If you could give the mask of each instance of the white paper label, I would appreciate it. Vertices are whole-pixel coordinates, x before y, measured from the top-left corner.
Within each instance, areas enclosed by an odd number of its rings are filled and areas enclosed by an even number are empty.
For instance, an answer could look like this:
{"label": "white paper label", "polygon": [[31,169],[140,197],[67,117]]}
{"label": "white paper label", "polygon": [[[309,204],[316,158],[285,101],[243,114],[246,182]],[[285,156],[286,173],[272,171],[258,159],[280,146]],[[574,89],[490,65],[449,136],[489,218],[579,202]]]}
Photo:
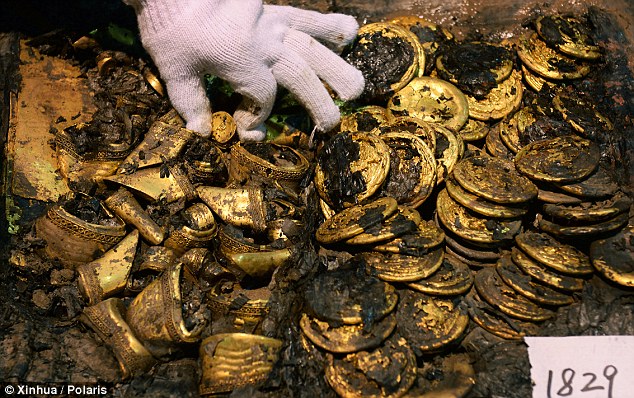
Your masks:
{"label": "white paper label", "polygon": [[531,365],[531,376],[533,383],[533,398],[559,398],[563,397],[580,398],[634,398],[634,336],[573,336],[571,337],[525,337]]}

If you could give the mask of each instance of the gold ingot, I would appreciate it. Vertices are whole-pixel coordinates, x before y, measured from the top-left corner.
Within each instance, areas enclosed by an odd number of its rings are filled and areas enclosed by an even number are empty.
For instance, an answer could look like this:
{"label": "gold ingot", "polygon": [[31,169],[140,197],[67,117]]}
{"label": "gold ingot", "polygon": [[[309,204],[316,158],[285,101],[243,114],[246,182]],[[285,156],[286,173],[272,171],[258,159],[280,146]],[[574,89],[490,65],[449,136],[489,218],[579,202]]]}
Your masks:
{"label": "gold ingot", "polygon": [[179,259],[183,264],[184,267],[194,276],[198,276],[203,267],[208,263],[213,261],[212,252],[207,248],[191,248],[184,253]]}
{"label": "gold ingot", "polygon": [[567,291],[580,291],[583,287],[583,279],[559,273],[539,262],[534,260],[523,251],[514,246],[511,253],[513,262],[523,271],[534,279],[548,286]]}
{"label": "gold ingot", "polygon": [[573,79],[581,78],[587,75],[591,70],[591,65],[569,57],[552,49],[543,41],[539,37],[536,32],[529,36],[527,35],[520,37],[518,44],[517,53],[522,62],[528,69],[545,78],[554,80]]}
{"label": "gold ingot", "polygon": [[513,71],[507,79],[501,82],[489,92],[485,98],[479,99],[469,95],[466,96],[468,103],[469,117],[477,120],[486,121],[501,119],[518,109],[522,101],[523,95],[522,74],[518,71]]}
{"label": "gold ingot", "polygon": [[45,240],[46,244],[43,250],[47,257],[51,259],[59,259],[64,265],[77,266],[96,259],[124,238],[126,234],[124,222],[117,216],[112,217],[109,225],[92,224],[77,217],[65,210],[61,204],[56,204],[48,210],[46,214],[37,219],[35,226],[38,238]]}
{"label": "gold ingot", "polygon": [[406,284],[409,288],[420,292],[426,294],[434,296],[452,296],[464,294],[468,292],[473,284],[473,279],[472,272],[467,265],[459,261],[453,261],[445,256],[441,266],[438,270],[428,277],[415,281]]}
{"label": "gold ingot", "polygon": [[183,127],[185,126],[185,123],[176,110],[172,108],[166,113],[158,119],[160,121],[174,126]]}
{"label": "gold ingot", "polygon": [[199,349],[202,375],[199,391],[201,396],[205,396],[223,393],[228,393],[240,387],[259,384],[267,380],[273,367],[277,363],[282,347],[282,340],[252,334],[236,333],[224,333],[210,336],[202,342]]}
{"label": "gold ingot", "polygon": [[264,277],[272,274],[274,270],[283,265],[291,258],[292,252],[290,248],[253,253],[233,253],[228,255],[227,258],[229,262],[243,271],[247,274],[253,277],[258,278]]}
{"label": "gold ingot", "polygon": [[222,111],[212,113],[211,137],[216,143],[222,147],[227,147],[233,140],[236,136],[237,128],[235,121],[231,115],[223,111]]}
{"label": "gold ingot", "polygon": [[126,222],[136,227],[143,238],[153,245],[157,245],[164,241],[165,235],[163,230],[149,215],[141,206],[134,196],[126,188],[122,187],[105,200],[105,205]]}
{"label": "gold ingot", "polygon": [[421,221],[420,213],[410,206],[399,206],[397,212],[380,224],[376,224],[365,232],[346,240],[346,244],[360,245],[376,243],[396,238],[396,237],[413,231],[417,229],[418,225]]}
{"label": "gold ingot", "polygon": [[[239,181],[259,180],[256,176],[260,179],[270,183],[280,182],[293,183],[298,183],[305,175],[309,167],[309,162],[301,153],[291,147],[263,142],[265,143],[237,143],[231,147],[231,171],[233,176]],[[257,155],[262,153],[266,158]]]}
{"label": "gold ingot", "polygon": [[373,105],[369,105],[363,107],[348,115],[343,116],[341,120],[340,129],[341,132],[347,131],[350,132],[362,132],[369,133],[377,127],[387,121],[386,110],[384,107]]}
{"label": "gold ingot", "polygon": [[154,91],[162,97],[166,96],[165,95],[165,91],[161,82],[159,78],[147,67],[143,72],[143,76],[146,83],[150,85]]}
{"label": "gold ingot", "polygon": [[577,19],[570,16],[554,15],[538,17],[535,23],[536,30],[542,39],[559,50],[561,52],[572,57],[590,60],[598,60],[601,56],[601,52],[600,47],[594,44],[590,36],[590,29]]}
{"label": "gold ingot", "polygon": [[630,225],[624,228],[616,234],[607,238],[596,240],[590,245],[590,257],[593,265],[597,271],[607,279],[627,288],[634,288],[634,258],[632,254],[634,251],[634,227]]}
{"label": "gold ingot", "polygon": [[89,305],[94,305],[106,298],[116,295],[124,290],[132,268],[139,239],[139,234],[138,230],[134,230],[101,257],[89,263],[80,265],[76,270],[78,274],[78,287],[83,296],[88,302]]}
{"label": "gold ingot", "polygon": [[455,85],[443,80],[425,76],[413,79],[407,86],[395,93],[387,104],[387,110],[388,118],[400,116],[412,116],[427,122],[437,123],[454,131],[459,131],[468,120],[469,112],[467,98]]}
{"label": "gold ingot", "polygon": [[118,298],[110,298],[98,303],[96,305],[84,308],[83,312],[80,317],[81,321],[95,331],[99,336],[113,352],[118,361],[124,379],[145,374],[158,362],[139,340],[136,337],[124,319],[125,307],[124,303]]}
{"label": "gold ingot", "polygon": [[[213,319],[218,320],[224,317],[229,317],[229,321],[232,321],[232,325],[222,332],[253,332],[260,331],[262,322],[270,310],[270,306],[271,291],[268,287],[264,287],[253,289],[243,289],[239,284],[235,283],[233,290],[229,293],[225,292],[226,286],[217,285],[207,293],[208,302],[211,310]],[[238,299],[242,304],[238,309],[234,304]]]}
{"label": "gold ingot", "polygon": [[142,259],[139,266],[139,271],[151,270],[160,273],[167,269],[177,261],[178,257],[176,253],[173,249],[162,246],[150,246],[142,255]]}
{"label": "gold ingot", "polygon": [[125,317],[130,327],[136,335],[155,356],[162,357],[176,351],[178,344],[196,342],[200,340],[200,335],[206,326],[204,322],[200,322],[189,330],[185,324],[183,316],[181,289],[181,275],[183,271],[183,263],[176,263],[141,291],[131,303]]}
{"label": "gold ingot", "polygon": [[146,167],[159,165],[168,160],[176,158],[182,151],[186,145],[195,135],[193,131],[157,120],[153,123],[148,131],[145,135],[143,141],[130,153],[119,167],[119,172],[125,173],[129,169],[134,170]]}
{"label": "gold ingot", "polygon": [[367,273],[387,282],[410,282],[422,279],[428,277],[437,271],[443,263],[444,253],[443,248],[438,248],[423,256],[414,256],[390,253],[382,254],[379,252],[364,252],[362,255],[365,261],[366,269]]}
{"label": "gold ingot", "polygon": [[205,202],[214,212],[223,221],[234,226],[241,227],[247,227],[257,232],[263,232],[266,228],[266,205],[264,201],[264,194],[261,188],[252,187],[246,188],[227,188],[204,186],[196,187],[196,192],[201,200]]}
{"label": "gold ingot", "polygon": [[477,195],[471,193],[465,190],[457,183],[453,177],[446,179],[446,189],[449,196],[459,204],[468,209],[484,216],[500,218],[517,218],[522,216],[528,212],[528,206],[519,205],[505,205],[489,201]]}
{"label": "gold ingot", "polygon": [[173,249],[177,255],[182,255],[188,250],[194,248],[202,248],[210,246],[213,239],[217,233],[217,225],[215,221],[213,213],[209,207],[202,203],[196,203],[183,211],[183,216],[187,223],[179,228],[173,231],[165,241],[164,246]]}
{"label": "gold ingot", "polygon": [[155,201],[163,199],[168,203],[172,203],[181,199],[190,200],[195,199],[195,191],[184,170],[178,165],[170,167],[165,165],[158,167],[149,167],[139,170],[137,170],[130,174],[119,174],[106,178],[104,180],[122,185],[139,193],[148,200]]}

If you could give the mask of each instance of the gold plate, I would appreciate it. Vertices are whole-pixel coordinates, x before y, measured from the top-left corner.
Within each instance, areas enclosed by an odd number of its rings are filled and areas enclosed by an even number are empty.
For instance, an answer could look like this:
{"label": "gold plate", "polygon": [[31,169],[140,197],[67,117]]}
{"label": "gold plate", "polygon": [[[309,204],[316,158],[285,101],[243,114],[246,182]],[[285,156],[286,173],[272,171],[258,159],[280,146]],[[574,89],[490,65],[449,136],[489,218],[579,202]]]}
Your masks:
{"label": "gold plate", "polygon": [[409,282],[419,280],[428,277],[437,271],[442,264],[444,256],[444,252],[442,248],[438,248],[423,256],[413,256],[401,254],[389,253],[383,254],[379,252],[366,252],[362,254],[366,267],[366,272],[369,274],[387,282]]}
{"label": "gold plate", "polygon": [[380,133],[380,138],[386,143],[390,150],[390,169],[382,190],[383,195],[394,197],[398,202],[415,208],[421,205],[432,193],[437,181],[437,175],[436,160],[432,151],[418,136],[405,132]]}
{"label": "gold plate", "polygon": [[466,96],[456,87],[452,84],[440,79],[425,76],[413,79],[409,84],[392,96],[387,105],[388,117],[407,116],[413,116],[427,122],[437,123],[454,131],[459,131],[466,122],[469,114]]}
{"label": "gold plate", "polygon": [[304,313],[301,318],[299,324],[304,335],[315,345],[327,351],[335,353],[344,354],[375,348],[388,338],[396,326],[396,318],[394,314],[390,314],[384,318],[369,325],[364,324],[333,326],[329,325],[328,322],[318,320]]}
{"label": "gold plate", "polygon": [[464,143],[459,135],[454,134],[452,131],[439,125],[435,125],[434,127],[437,133],[437,146],[435,152],[435,157],[438,163],[437,170],[437,184],[442,183],[447,176],[451,174],[458,161],[463,157],[465,148]]}
{"label": "gold plate", "polygon": [[485,144],[487,153],[494,157],[499,158],[512,160],[514,158],[514,154],[504,143],[501,139],[501,130],[503,121],[495,125],[489,129],[489,133],[487,134]]}
{"label": "gold plate", "polygon": [[567,225],[577,225],[587,223],[595,223],[607,220],[625,212],[629,211],[632,201],[624,194],[620,192],[613,197],[600,202],[583,202],[576,206],[570,206],[554,204],[543,204],[542,211],[545,216],[551,217],[554,221],[561,222]]}
{"label": "gold plate", "polygon": [[365,205],[360,205],[348,208],[334,215],[319,226],[316,232],[316,237],[319,242],[324,243],[333,243],[345,240],[360,234],[376,224],[379,224],[397,211],[398,205],[395,199],[388,197],[384,197],[376,200]]}
{"label": "gold plate", "polygon": [[473,283],[473,279],[472,272],[467,265],[458,261],[449,261],[445,258],[442,263],[441,267],[429,277],[420,280],[407,283],[408,287],[425,294],[436,296],[452,296],[466,293],[471,287]]}
{"label": "gold plate", "polygon": [[349,354],[342,358],[328,355],[328,364],[325,369],[325,378],[328,383],[340,397],[351,398],[395,398],[402,397],[413,385],[417,376],[417,365],[416,356],[405,339],[395,337],[388,340],[380,347],[372,351],[365,351]]}
{"label": "gold plate", "polygon": [[587,275],[592,274],[593,270],[587,255],[574,247],[560,242],[548,234],[531,231],[526,231],[516,236],[516,243],[523,252],[539,263],[556,271],[571,275]]}
{"label": "gold plate", "polygon": [[468,209],[484,216],[498,218],[515,218],[520,217],[527,213],[528,209],[526,206],[508,205],[504,205],[486,200],[463,189],[460,185],[456,183],[454,177],[449,177],[446,181],[446,189],[450,197],[461,205]]}
{"label": "gold plate", "polygon": [[581,21],[571,16],[553,15],[547,16],[539,16],[535,22],[535,26],[538,33],[543,40],[563,53],[572,57],[590,60],[598,60],[601,56],[600,46],[595,45],[590,35],[590,28],[585,26]]}
{"label": "gold plate", "polygon": [[481,218],[469,213],[467,209],[463,207],[450,198],[446,190],[442,190],[439,194],[437,200],[437,211],[438,217],[444,226],[456,235],[470,242],[490,244],[491,243],[500,243],[511,240],[521,229],[521,220],[497,220]]}
{"label": "gold plate", "polygon": [[613,124],[603,115],[597,110],[595,104],[577,96],[559,92],[552,100],[554,107],[561,113],[563,117],[572,127],[576,131],[582,136],[591,139],[595,139],[613,129]]}
{"label": "gold plate", "polygon": [[512,250],[512,261],[527,274],[536,280],[551,287],[567,291],[580,291],[583,287],[583,279],[578,278],[561,274],[554,271],[542,264],[534,260],[518,248],[514,247]]}
{"label": "gold plate", "polygon": [[578,238],[587,238],[618,230],[628,222],[628,213],[622,213],[613,218],[597,223],[582,225],[563,225],[548,221],[542,218],[538,220],[538,225],[540,229],[559,238],[572,240]]}
{"label": "gold plate", "polygon": [[387,121],[386,109],[380,106],[374,105],[368,105],[357,110],[353,113],[342,117],[340,127],[341,132],[347,131],[352,132],[364,132],[368,133]]}
{"label": "gold plate", "polygon": [[487,136],[489,132],[489,128],[488,124],[480,120],[469,118],[467,122],[460,130],[458,134],[463,141],[468,142],[477,141],[483,139]]}
{"label": "gold plate", "polygon": [[483,268],[475,274],[474,285],[479,295],[489,304],[511,317],[526,321],[538,322],[546,320],[551,318],[555,315],[553,311],[540,307],[519,294],[504,282],[502,280],[494,268]]}
{"label": "gold plate", "polygon": [[518,171],[532,179],[549,182],[564,183],[577,181],[585,178],[595,171],[598,166],[600,158],[599,148],[591,141],[575,135],[566,135],[559,137],[534,142],[525,146],[516,156],[515,163]]}
{"label": "gold plate", "polygon": [[329,141],[322,150],[317,160],[314,180],[319,196],[337,211],[354,205],[373,195],[380,187],[387,177],[390,166],[390,153],[388,145],[376,135],[372,134],[343,132],[338,134]]}
{"label": "gold plate", "polygon": [[503,204],[517,204],[530,202],[537,197],[538,190],[536,186],[527,178],[518,173],[513,162],[499,158],[483,157],[471,157],[459,162],[454,169],[454,177],[456,182],[465,190],[492,202]]}
{"label": "gold plate", "polygon": [[533,33],[530,37],[522,36],[519,40],[517,51],[518,56],[527,68],[539,75],[548,79],[558,80],[569,79],[577,79],[586,76],[591,70],[590,65],[576,59],[571,58],[552,49],[543,41],[538,37],[537,33]]}
{"label": "gold plate", "polygon": [[421,220],[420,214],[414,208],[407,206],[399,206],[398,211],[387,219],[382,223],[373,225],[360,234],[348,239],[345,243],[356,245],[370,244],[392,239],[409,232],[416,230]]}
{"label": "gold plate", "polygon": [[625,287],[634,288],[634,226],[630,225],[615,235],[607,238],[594,241],[590,246],[590,255],[593,265],[604,277]]}
{"label": "gold plate", "polygon": [[423,221],[419,223],[417,230],[409,234],[403,235],[391,241],[374,246],[372,250],[382,252],[418,256],[425,255],[435,248],[441,245],[445,239],[445,233],[432,221]]}
{"label": "gold plate", "polygon": [[485,98],[481,99],[477,99],[473,96],[467,95],[469,111],[469,117],[477,120],[486,121],[501,119],[516,110],[520,107],[523,95],[522,74],[518,71],[513,71],[509,77],[501,82],[489,92]]}
{"label": "gold plate", "polygon": [[518,266],[511,260],[510,256],[504,256],[498,262],[496,266],[496,270],[503,281],[518,293],[530,300],[540,305],[555,306],[560,306],[572,304],[574,300],[572,296],[556,291],[542,284],[532,281],[531,277],[520,270]]}
{"label": "gold plate", "polygon": [[598,169],[583,180],[576,182],[564,184],[558,184],[558,188],[567,193],[584,198],[600,198],[609,197],[615,194],[619,190],[619,185],[611,174],[606,168],[599,165]]}
{"label": "gold plate", "polygon": [[465,307],[451,300],[434,297],[411,290],[405,290],[401,292],[401,297],[396,314],[399,334],[405,338],[418,355],[436,353],[459,341],[463,335],[469,322],[469,318]]}

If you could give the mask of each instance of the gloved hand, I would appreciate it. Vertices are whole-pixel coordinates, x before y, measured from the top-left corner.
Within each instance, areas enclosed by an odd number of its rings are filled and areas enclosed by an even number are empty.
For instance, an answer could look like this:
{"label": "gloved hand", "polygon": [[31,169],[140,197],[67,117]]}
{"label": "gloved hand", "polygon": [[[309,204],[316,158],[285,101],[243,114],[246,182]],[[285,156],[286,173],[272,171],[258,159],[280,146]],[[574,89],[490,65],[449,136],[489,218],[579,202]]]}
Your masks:
{"label": "gloved hand", "polygon": [[322,39],[338,45],[349,43],[356,35],[358,25],[353,17],[341,14],[325,14],[284,6],[263,5],[261,0],[122,0],[135,8],[143,45],[153,59],[167,87],[167,91],[172,104],[185,120],[187,128],[206,136],[210,133],[212,108],[205,93],[203,75],[209,73],[226,81],[245,98],[234,115],[241,140],[262,140],[265,136],[264,122],[272,110],[278,83],[289,90],[304,106],[320,131],[330,130],[339,122],[340,113],[320,79],[325,82],[344,100],[354,99],[363,92],[364,80],[361,73],[315,39]]}

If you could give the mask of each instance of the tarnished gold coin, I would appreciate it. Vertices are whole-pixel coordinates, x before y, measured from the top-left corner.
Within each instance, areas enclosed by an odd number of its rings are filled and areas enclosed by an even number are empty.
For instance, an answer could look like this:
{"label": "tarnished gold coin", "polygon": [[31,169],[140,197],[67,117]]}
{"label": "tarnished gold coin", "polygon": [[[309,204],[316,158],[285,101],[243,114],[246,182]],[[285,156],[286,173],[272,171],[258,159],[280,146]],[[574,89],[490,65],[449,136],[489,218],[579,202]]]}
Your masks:
{"label": "tarnished gold coin", "polygon": [[359,205],[345,209],[326,220],[316,231],[316,237],[319,242],[324,243],[333,243],[345,240],[360,234],[376,224],[379,224],[397,211],[398,205],[395,199],[388,197],[384,197],[376,200],[365,205]]}
{"label": "tarnished gold coin", "polygon": [[436,160],[432,151],[418,136],[407,132],[393,132],[380,134],[380,138],[386,143],[390,150],[390,169],[381,193],[396,199],[399,203],[415,207],[420,206],[432,193],[437,181],[437,171]]}
{"label": "tarnished gold coin", "polygon": [[515,237],[516,243],[521,250],[536,261],[556,271],[571,275],[586,275],[591,274],[593,270],[588,257],[584,253],[572,246],[558,241],[548,234],[527,230]]}
{"label": "tarnished gold coin", "polygon": [[445,236],[446,248],[450,248],[455,256],[455,254],[469,260],[475,260],[481,263],[495,263],[500,257],[500,251],[495,248],[487,248],[470,244],[463,240],[453,236],[450,233]]}
{"label": "tarnished gold coin", "polygon": [[520,217],[527,213],[528,207],[521,205],[505,205],[489,201],[477,195],[471,193],[462,188],[459,184],[456,183],[454,178],[450,176],[445,182],[447,191],[450,197],[461,205],[472,211],[487,217],[504,218],[515,218]]}
{"label": "tarnished gold coin", "polygon": [[442,377],[419,377],[416,383],[404,398],[460,398],[467,397],[474,386],[476,382],[476,373],[467,353],[453,353],[451,354],[434,357],[431,361],[426,361],[419,370],[419,375],[442,375]]}
{"label": "tarnished gold coin", "polygon": [[511,260],[510,256],[504,256],[498,262],[496,266],[496,270],[503,281],[518,293],[532,301],[540,305],[556,306],[560,306],[572,304],[574,300],[571,296],[554,290],[543,284],[533,281],[531,277],[520,270],[515,263]]}
{"label": "tarnished gold coin", "polygon": [[561,290],[570,291],[580,291],[583,287],[583,279],[578,278],[561,274],[554,271],[542,264],[534,260],[518,248],[514,247],[512,250],[512,261],[527,274],[536,280],[547,285]]}
{"label": "tarnished gold coin", "polygon": [[413,256],[394,253],[366,252],[361,254],[366,265],[366,271],[367,273],[387,282],[409,282],[419,280],[428,277],[438,270],[442,264],[444,256],[444,250],[440,247],[423,256]]}
{"label": "tarnished gold coin", "polygon": [[467,95],[468,106],[469,110],[469,117],[475,119],[485,121],[501,119],[519,108],[523,97],[522,73],[518,71],[513,71],[509,77],[492,88],[484,98],[478,99],[470,95]]}
{"label": "tarnished gold coin", "polygon": [[346,241],[347,244],[361,245],[362,244],[370,244],[389,240],[409,232],[416,230],[421,220],[420,214],[414,208],[407,206],[399,206],[398,211],[391,216],[382,223],[376,224],[368,228],[362,233],[351,238]]}
{"label": "tarnished gold coin", "polygon": [[575,206],[570,205],[546,204],[542,205],[542,211],[544,215],[549,217],[554,221],[563,223],[567,225],[578,225],[586,223],[595,223],[607,220],[629,211],[632,201],[624,194],[620,192],[611,198],[598,202],[584,202]]}
{"label": "tarnished gold coin", "polygon": [[433,153],[436,148],[436,130],[434,124],[426,122],[419,118],[407,116],[401,116],[397,117],[393,117],[378,127],[378,134],[395,133],[409,133],[413,134],[422,140],[429,148]]}
{"label": "tarnished gold coin", "polygon": [[439,219],[446,228],[456,235],[471,242],[488,244],[491,243],[501,243],[512,239],[521,229],[521,220],[501,220],[476,217],[465,208],[450,198],[446,190],[442,190],[438,195],[437,202],[437,214]]}
{"label": "tarnished gold coin", "polygon": [[483,121],[471,118],[469,118],[467,122],[458,132],[458,134],[463,141],[468,142],[481,140],[487,136],[489,132],[489,125]]}
{"label": "tarnished gold coin", "polygon": [[413,79],[408,85],[394,94],[387,104],[388,117],[407,116],[413,116],[427,122],[436,123],[448,128],[453,131],[458,131],[466,123],[469,113],[467,100],[464,94],[452,84],[443,80],[425,76]]}
{"label": "tarnished gold coin", "polygon": [[612,196],[617,192],[619,188],[618,184],[609,171],[600,165],[593,173],[584,179],[578,182],[558,184],[558,188],[565,192],[584,198],[603,198]]}
{"label": "tarnished gold coin", "polygon": [[380,106],[374,105],[367,105],[348,115],[342,117],[340,127],[341,132],[347,131],[352,132],[364,132],[368,133],[387,121],[386,109]]}
{"label": "tarnished gold coin", "polygon": [[423,279],[407,283],[408,287],[423,293],[434,296],[452,296],[466,293],[471,287],[473,283],[473,279],[472,272],[467,265],[458,261],[450,261],[444,259],[440,268],[430,276]]}
{"label": "tarnished gold coin", "polygon": [[372,351],[362,351],[350,354],[342,358],[328,355],[328,365],[325,369],[325,378],[328,383],[340,397],[353,398],[383,398],[387,397],[394,398],[402,397],[413,385],[417,376],[417,362],[413,350],[405,339],[400,337],[394,337],[389,339],[380,347]]}
{"label": "tarnished gold coin", "polygon": [[556,84],[533,72],[529,69],[522,65],[521,67],[522,73],[524,80],[529,87],[538,92],[540,92],[545,85],[549,88],[552,88],[556,86]]}
{"label": "tarnished gold coin", "polygon": [[518,173],[513,162],[499,158],[485,157],[472,157],[463,160],[456,165],[453,174],[456,182],[465,190],[492,202],[504,204],[516,204],[529,202],[537,197],[537,187],[527,178]]}
{"label": "tarnished gold coin", "polygon": [[591,70],[590,65],[577,59],[571,58],[550,48],[542,39],[534,32],[531,36],[525,35],[519,38],[517,50],[517,54],[526,67],[537,74],[546,78],[555,80],[570,79],[577,79],[586,76]]}
{"label": "tarnished gold coin", "polygon": [[536,323],[522,321],[510,318],[506,315],[489,304],[479,296],[476,290],[474,288],[467,296],[465,300],[468,304],[468,311],[471,319],[479,326],[490,333],[507,340],[520,340],[525,336],[537,335],[539,331],[539,327]]}
{"label": "tarnished gold coin", "polygon": [[628,221],[628,213],[622,213],[612,218],[602,222],[582,225],[564,225],[546,220],[542,218],[538,220],[538,227],[543,231],[562,239],[566,239],[571,240],[577,238],[588,238],[617,230],[624,226]]}
{"label": "tarnished gold coin", "polygon": [[601,53],[600,49],[594,42],[590,34],[590,29],[584,25],[581,21],[571,16],[553,15],[547,16],[539,16],[535,22],[536,29],[540,37],[547,43],[563,53],[572,57],[590,60],[595,60],[601,57]]}
{"label": "tarnished gold coin", "polygon": [[600,113],[596,108],[595,104],[578,96],[570,94],[566,94],[560,91],[553,99],[553,105],[562,115],[565,120],[582,136],[590,139],[594,139],[598,137],[602,134],[613,129],[613,125],[608,118]]}
{"label": "tarnished gold coin", "polygon": [[509,118],[500,123],[500,138],[506,147],[512,152],[516,154],[521,150],[525,143],[522,142],[522,138],[527,127],[532,125],[537,121],[532,107],[524,107],[518,111]]}
{"label": "tarnished gold coin", "polygon": [[305,290],[305,299],[309,315],[323,321],[329,321],[352,325],[360,324],[368,320],[379,320],[394,310],[398,301],[398,297],[393,286],[365,273],[363,264],[353,264],[353,268],[346,265],[331,271],[327,271],[317,275],[310,283]]}
{"label": "tarnished gold coin", "polygon": [[512,317],[522,320],[536,322],[547,320],[554,316],[554,312],[541,307],[522,296],[505,283],[502,280],[497,272],[494,268],[483,268],[476,273],[474,281],[474,285],[479,295],[488,303],[502,312]]}
{"label": "tarnished gold coin", "polygon": [[452,131],[439,125],[434,125],[437,135],[437,144],[435,152],[435,157],[437,160],[438,165],[437,170],[437,185],[443,182],[447,176],[451,174],[456,164],[462,157],[464,153],[464,143],[459,135],[454,134]]}
{"label": "tarnished gold coin", "polygon": [[393,313],[369,325],[364,324],[332,326],[327,322],[316,319],[304,313],[301,318],[299,324],[304,335],[315,345],[327,351],[335,353],[351,353],[374,348],[378,346],[385,340],[386,340],[396,327],[396,315]]}
{"label": "tarnished gold coin", "polygon": [[558,187],[536,181],[536,185],[538,186],[538,200],[545,203],[574,205],[582,203],[582,199],[578,197],[570,195],[566,193],[559,191]]}
{"label": "tarnished gold coin", "polygon": [[634,288],[634,226],[630,225],[611,237],[594,241],[590,246],[590,256],[593,265],[602,276],[625,287]]}
{"label": "tarnished gold coin", "polygon": [[504,143],[501,139],[501,127],[504,122],[500,122],[490,128],[485,140],[486,149],[487,153],[496,158],[508,159],[512,160],[514,158],[514,154]]}
{"label": "tarnished gold coin", "polygon": [[425,255],[442,244],[445,238],[445,234],[443,230],[439,228],[433,221],[426,221],[424,220],[419,223],[417,230],[411,233],[403,235],[393,240],[374,246],[373,250],[381,252],[402,254],[407,255],[418,256]]}
{"label": "tarnished gold coin", "polygon": [[386,143],[375,134],[342,132],[334,136],[323,148],[317,159],[314,181],[319,195],[329,205],[338,211],[343,208],[352,206],[370,197],[378,190],[385,180],[389,172],[390,164],[390,150]]}
{"label": "tarnished gold coin", "polygon": [[566,135],[560,137],[534,142],[525,146],[516,156],[515,163],[518,171],[532,179],[549,182],[564,183],[581,180],[595,171],[598,166],[600,158],[600,152],[597,146],[587,139],[574,135]]}
{"label": "tarnished gold coin", "polygon": [[459,341],[466,329],[469,320],[466,307],[451,300],[431,296],[410,290],[404,290],[400,292],[401,298],[396,312],[397,320],[397,329],[400,335],[404,337],[412,347],[417,355],[433,353],[438,352]]}

